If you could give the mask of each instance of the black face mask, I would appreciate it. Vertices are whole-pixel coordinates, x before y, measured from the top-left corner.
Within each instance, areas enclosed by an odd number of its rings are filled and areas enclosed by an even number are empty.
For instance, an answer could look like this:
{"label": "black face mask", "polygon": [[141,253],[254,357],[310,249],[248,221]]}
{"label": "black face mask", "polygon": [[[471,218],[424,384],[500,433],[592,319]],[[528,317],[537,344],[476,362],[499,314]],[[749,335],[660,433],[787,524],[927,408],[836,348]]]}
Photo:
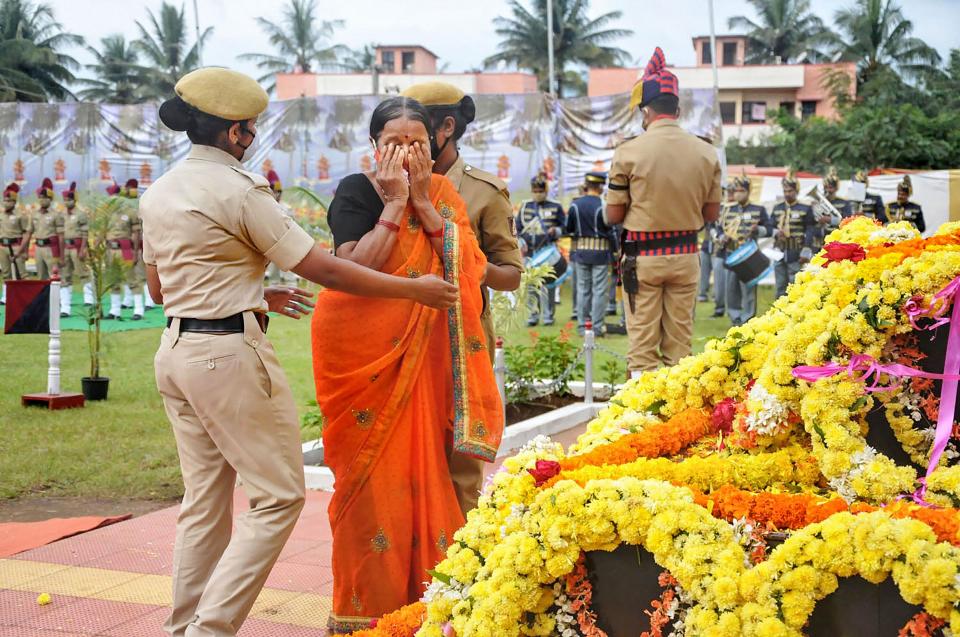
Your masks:
{"label": "black face mask", "polygon": [[431,156],[434,161],[436,161],[452,139],[452,137],[448,137],[445,141],[442,146],[439,146],[437,142],[436,135],[430,137],[431,152]]}

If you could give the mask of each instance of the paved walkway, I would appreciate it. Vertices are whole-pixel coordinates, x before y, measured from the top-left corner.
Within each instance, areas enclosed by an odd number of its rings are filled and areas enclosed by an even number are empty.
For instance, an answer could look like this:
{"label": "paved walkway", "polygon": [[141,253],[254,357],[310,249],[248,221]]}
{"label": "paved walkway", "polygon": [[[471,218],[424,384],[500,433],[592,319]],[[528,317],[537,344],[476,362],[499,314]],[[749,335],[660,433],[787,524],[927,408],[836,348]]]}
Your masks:
{"label": "paved walkway", "polygon": [[[0,560],[0,637],[165,637],[161,629],[171,602],[171,571],[175,524],[178,510],[175,506]],[[239,635],[243,637],[326,637],[325,625],[331,606],[332,585],[330,531],[326,512],[331,493],[308,492],[306,505],[296,527]],[[553,437],[566,445],[573,441],[582,427]],[[241,490],[235,494],[235,512],[248,508]],[[40,593],[50,593],[53,602],[40,607],[36,600]]]}

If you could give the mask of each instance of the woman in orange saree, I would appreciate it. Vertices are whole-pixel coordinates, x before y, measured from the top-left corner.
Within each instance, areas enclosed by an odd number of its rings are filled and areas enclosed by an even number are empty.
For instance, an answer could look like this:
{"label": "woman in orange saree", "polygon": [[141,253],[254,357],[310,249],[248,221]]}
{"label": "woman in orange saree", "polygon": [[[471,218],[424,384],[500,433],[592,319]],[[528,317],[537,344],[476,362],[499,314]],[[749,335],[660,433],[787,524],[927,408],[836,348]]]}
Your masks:
{"label": "woman in orange saree", "polygon": [[480,288],[486,261],[472,232],[464,204],[453,185],[444,176],[430,175],[428,118],[417,117],[418,102],[395,97],[392,120],[371,125],[371,138],[378,144],[378,175],[353,175],[342,180],[329,216],[339,254],[389,273],[413,277],[433,273],[459,286],[459,301],[448,311],[435,310],[404,299],[368,299],[330,290],[320,293],[311,325],[317,401],[326,419],[323,435],[326,464],[335,475],[335,491],[328,511],[333,535],[334,600],[328,627],[334,632],[346,632],[367,627],[373,619],[422,597],[429,570],[443,557],[455,531],[463,524],[447,464],[446,447],[493,461],[503,430],[502,408],[486,349],[480,318],[482,307]]}

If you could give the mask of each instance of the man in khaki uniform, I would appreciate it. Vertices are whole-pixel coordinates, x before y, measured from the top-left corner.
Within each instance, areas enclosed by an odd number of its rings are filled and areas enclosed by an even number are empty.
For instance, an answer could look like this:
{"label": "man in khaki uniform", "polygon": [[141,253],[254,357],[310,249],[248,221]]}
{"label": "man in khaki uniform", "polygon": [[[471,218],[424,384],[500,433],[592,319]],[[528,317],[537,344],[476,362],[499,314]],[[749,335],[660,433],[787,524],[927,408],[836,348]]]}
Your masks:
{"label": "man in khaki uniform", "polygon": [[[305,499],[299,424],[292,393],[273,348],[265,334],[267,309],[297,318],[311,308],[310,293],[290,288],[263,289],[263,270],[270,261],[322,285],[359,295],[407,298],[439,308],[449,308],[457,298],[457,288],[432,275],[413,279],[390,276],[332,256],[282,212],[262,175],[243,170],[240,161],[256,135],[256,118],[267,107],[267,94],[252,78],[223,68],[205,68],[187,74],[175,85],[176,96],[160,106],[160,118],[171,130],[186,131],[194,145],[187,159],[159,178],[143,195],[144,254],[150,296],[164,305],[168,325],[155,358],[156,381],[176,438],[185,490],[178,521],[173,570],[173,609],[164,629],[175,637],[233,637],[242,625],[293,528]],[[250,510],[238,517],[234,533],[232,503],[237,474],[250,501]]]}
{"label": "man in khaki uniform", "polygon": [[[61,269],[61,277],[62,281],[60,295],[61,317],[67,317],[71,315],[72,298],[72,287],[75,280],[82,281],[88,277],[85,259],[89,225],[89,220],[86,212],[77,207],[76,190],[76,182],[72,182],[69,189],[62,192],[62,196],[65,208],[63,215],[64,227],[64,242],[63,265]],[[92,283],[86,282],[83,286],[85,304],[92,304],[93,300]]]}
{"label": "man in khaki uniform", "polygon": [[124,283],[132,293],[134,309],[132,320],[142,320],[145,309],[143,293],[145,281],[142,268],[138,268],[137,264],[141,261],[141,224],[137,203],[138,181],[130,178],[122,189],[116,183],[106,189],[109,195],[118,196],[124,204],[115,209],[110,218],[107,234],[108,249],[106,253],[107,262],[115,261],[123,265],[124,277],[111,288],[109,319],[121,320]]}
{"label": "man in khaki uniform", "polygon": [[[512,209],[506,184],[494,175],[466,163],[458,150],[457,143],[475,116],[475,106],[472,98],[450,84],[439,82],[425,82],[408,87],[401,95],[415,99],[426,107],[432,118],[434,136],[431,142],[435,173],[444,175],[451,181],[465,201],[472,228],[488,261],[485,284],[482,290],[485,305],[481,320],[486,338],[486,349],[492,363],[496,338],[487,288],[509,292],[518,288],[523,264],[517,242]],[[453,451],[452,444],[448,444],[448,462],[458,501],[464,516],[476,506],[482,486],[485,461]]]}
{"label": "man in khaki uniform", "polygon": [[693,319],[699,276],[697,233],[708,222],[717,221],[721,198],[721,168],[714,148],[678,126],[678,84],[676,76],[666,70],[663,52],[658,46],[641,79],[632,90],[631,107],[640,106],[645,133],[620,145],[615,152],[611,167],[607,198],[607,220],[609,224],[623,223],[622,262],[624,293],[628,295],[627,324],[629,341],[628,366],[632,377],[663,364],[672,365],[691,352]]}
{"label": "man in khaki uniform", "polygon": [[[3,193],[3,210],[0,214],[0,280],[17,279],[26,278],[26,262],[25,255],[30,242],[32,230],[32,223],[28,217],[17,214],[16,209],[20,188],[18,184],[14,182],[6,187]],[[0,305],[5,304],[6,286],[3,282],[0,300]]]}
{"label": "man in khaki uniform", "polygon": [[51,208],[54,194],[52,180],[44,178],[41,186],[36,192],[39,202],[39,208],[32,218],[33,234],[36,247],[35,254],[36,269],[38,279],[43,280],[49,279],[55,269],[59,271],[61,253],[63,244],[63,220],[61,215]]}

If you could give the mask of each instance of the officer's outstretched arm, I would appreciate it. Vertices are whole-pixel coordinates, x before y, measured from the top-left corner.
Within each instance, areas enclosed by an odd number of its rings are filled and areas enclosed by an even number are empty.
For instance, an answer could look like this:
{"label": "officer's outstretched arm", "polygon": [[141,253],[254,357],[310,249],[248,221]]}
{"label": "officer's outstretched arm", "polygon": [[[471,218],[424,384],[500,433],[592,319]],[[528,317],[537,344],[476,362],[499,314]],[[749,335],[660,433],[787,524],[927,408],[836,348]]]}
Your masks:
{"label": "officer's outstretched arm", "polygon": [[318,245],[314,245],[310,252],[292,271],[298,275],[323,286],[361,296],[392,298],[406,298],[431,307],[442,309],[450,308],[456,302],[458,291],[457,287],[433,275],[422,276],[414,279],[389,275],[332,255]]}

